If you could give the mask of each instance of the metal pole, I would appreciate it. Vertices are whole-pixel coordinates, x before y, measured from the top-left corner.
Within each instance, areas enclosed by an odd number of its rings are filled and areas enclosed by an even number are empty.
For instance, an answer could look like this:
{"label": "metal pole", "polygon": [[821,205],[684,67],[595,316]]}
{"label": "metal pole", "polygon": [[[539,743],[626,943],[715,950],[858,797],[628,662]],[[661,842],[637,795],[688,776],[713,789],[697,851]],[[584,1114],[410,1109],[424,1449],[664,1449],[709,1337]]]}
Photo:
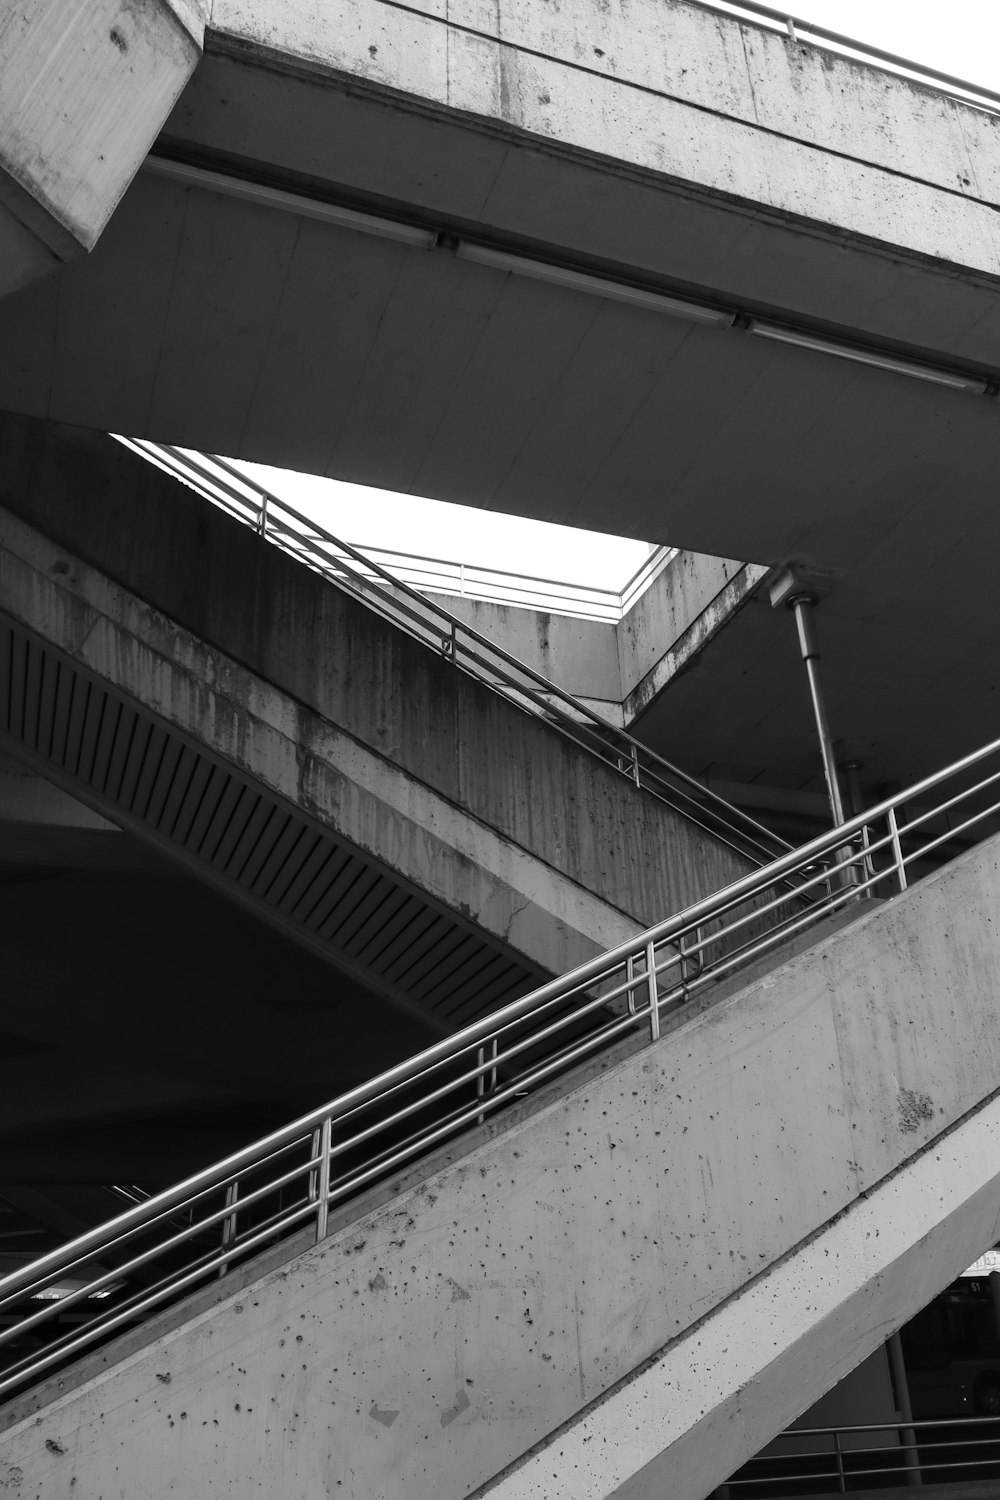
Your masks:
{"label": "metal pole", "polygon": [[651,1042],[655,1042],[660,1036],[660,1024],[656,967],[655,944],[651,941],[646,948],[646,968],[648,987],[650,1027]]}
{"label": "metal pole", "polygon": [[838,1491],[841,1493],[846,1493],[846,1478],[843,1460],[843,1453],[841,1439],[841,1435],[839,1430],[834,1432],[834,1444],[837,1468],[837,1479]]}
{"label": "metal pole", "polygon": [[914,1430],[911,1425],[913,1417],[900,1335],[897,1331],[888,1339],[886,1345],[898,1409],[904,1425],[899,1430],[908,1468],[907,1485],[922,1485],[922,1477]]}
{"label": "metal pole", "polygon": [[840,826],[845,820],[833,746],[819,675],[820,651],[814,616],[815,599],[813,595],[804,592],[793,595],[788,602],[795,616],[801,654],[807,674],[834,826]]}
{"label": "metal pole", "polygon": [[328,1222],[330,1191],[332,1141],[332,1118],[328,1115],[322,1123],[319,1133],[319,1151],[320,1161],[317,1188],[317,1201],[316,1239],[317,1243],[326,1237],[328,1229]]}
{"label": "metal pole", "polygon": [[907,889],[907,879],[895,809],[890,808],[887,816],[887,820],[893,854],[893,859],[900,892]]}

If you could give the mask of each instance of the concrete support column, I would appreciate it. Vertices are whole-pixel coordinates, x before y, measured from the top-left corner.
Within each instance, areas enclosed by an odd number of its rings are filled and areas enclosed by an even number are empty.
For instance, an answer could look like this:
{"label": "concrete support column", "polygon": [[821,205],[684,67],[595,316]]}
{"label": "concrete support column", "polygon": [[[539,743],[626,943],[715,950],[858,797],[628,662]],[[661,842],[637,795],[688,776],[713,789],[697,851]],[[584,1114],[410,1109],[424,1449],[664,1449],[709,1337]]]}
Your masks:
{"label": "concrete support column", "polygon": [[91,249],[160,130],[200,57],[212,0],[147,0],[141,7],[132,0],[37,0],[8,8],[0,19],[0,297]]}

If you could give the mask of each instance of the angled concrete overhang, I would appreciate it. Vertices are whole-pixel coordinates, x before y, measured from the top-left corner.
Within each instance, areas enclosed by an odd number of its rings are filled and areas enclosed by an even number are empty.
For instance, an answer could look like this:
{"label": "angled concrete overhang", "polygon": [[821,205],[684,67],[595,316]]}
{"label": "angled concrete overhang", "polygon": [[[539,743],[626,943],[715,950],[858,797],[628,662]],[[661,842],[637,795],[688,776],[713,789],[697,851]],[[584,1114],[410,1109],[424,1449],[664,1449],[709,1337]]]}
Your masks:
{"label": "angled concrete overhang", "polygon": [[0,25],[0,297],[92,249],[200,58],[211,0],[158,0],[139,6],[127,0],[95,0],[86,4],[68,4],[63,0],[37,0],[29,5],[8,6]]}

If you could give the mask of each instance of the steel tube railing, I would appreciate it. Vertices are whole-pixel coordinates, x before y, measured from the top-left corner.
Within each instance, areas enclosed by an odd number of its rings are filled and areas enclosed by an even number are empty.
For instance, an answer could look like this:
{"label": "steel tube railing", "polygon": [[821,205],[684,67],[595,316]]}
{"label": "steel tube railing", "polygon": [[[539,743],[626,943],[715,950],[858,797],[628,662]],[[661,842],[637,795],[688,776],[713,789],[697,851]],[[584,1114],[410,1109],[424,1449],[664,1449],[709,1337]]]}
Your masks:
{"label": "steel tube railing", "polygon": [[[0,1313],[21,1315],[0,1331],[0,1350],[13,1345],[17,1363],[0,1377],[0,1392],[50,1368],[71,1349],[78,1350],[277,1236],[310,1221],[317,1239],[329,1232],[329,1208],[468,1128],[484,1122],[485,1116],[621,1037],[655,1042],[664,1020],[694,995],[841,909],[865,910],[861,897],[889,879],[905,887],[907,866],[1000,813],[1000,802],[976,803],[1000,776],[1000,769],[976,776],[976,768],[991,758],[1000,763],[999,739],[804,845],[492,1014],[164,1192],[133,1205],[114,1219],[0,1280]],[[22,1354],[15,1348],[68,1311],[89,1315],[85,1330],[60,1335],[52,1346]],[[959,806],[967,816],[940,837],[926,824]],[[154,1263],[162,1274],[155,1287],[130,1288],[128,1279]],[[94,1296],[123,1285],[128,1295],[124,1304],[94,1307]],[[897,810],[919,802],[922,810],[901,830]],[[841,884],[832,875],[850,869],[857,884]],[[218,1252],[203,1249],[205,1236],[218,1236]]]}
{"label": "steel tube railing", "polygon": [[[524,710],[535,714],[587,753],[669,805],[698,826],[757,863],[766,862],[791,847],[743,810],[735,807],[690,774],[635,740],[632,736],[383,567],[368,554],[339,539],[219,458],[206,459],[166,445],[122,438],[126,446],[162,466],[307,565],[437,651]],[[650,565],[646,562],[626,588]]]}
{"label": "steel tube railing", "polygon": [[751,0],[726,0],[721,6],[710,0],[694,0],[703,8],[719,13],[772,21],[793,40],[832,43],[835,50],[845,49],[864,61],[870,61],[890,72],[910,75],[914,81],[927,83],[937,91],[959,98],[961,102],[996,111],[1000,105],[1000,93],[956,76],[814,23],[780,8],[776,8]]}
{"label": "steel tube railing", "polygon": [[[726,1489],[751,1496],[764,1486],[768,1495],[785,1493],[790,1485],[809,1484],[812,1488],[828,1480],[836,1492],[847,1493],[849,1483],[878,1477],[883,1483],[896,1476],[905,1483],[940,1482],[951,1471],[992,1469],[994,1479],[1000,1476],[1000,1417],[984,1416],[903,1420],[891,1422],[791,1429],[772,1441],[768,1449],[749,1460],[740,1471],[725,1482]],[[895,1437],[897,1442],[871,1446],[847,1446],[844,1438],[881,1434]],[[802,1448],[802,1443],[828,1441],[828,1447]],[[955,1452],[971,1455],[962,1458],[945,1456]],[[783,1463],[796,1465],[792,1472],[781,1468]],[[956,1432],[969,1434],[964,1436],[936,1436]],[[880,1465],[871,1462],[877,1457],[886,1461]],[[782,1444],[791,1445],[783,1453]]]}

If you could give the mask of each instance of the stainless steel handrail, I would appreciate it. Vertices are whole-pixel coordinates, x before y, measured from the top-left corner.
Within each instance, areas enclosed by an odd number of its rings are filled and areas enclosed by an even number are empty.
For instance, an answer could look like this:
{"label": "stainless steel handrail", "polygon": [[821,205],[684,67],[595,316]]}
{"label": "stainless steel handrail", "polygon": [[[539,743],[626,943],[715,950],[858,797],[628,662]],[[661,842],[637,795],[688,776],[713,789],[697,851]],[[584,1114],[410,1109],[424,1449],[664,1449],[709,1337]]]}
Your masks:
{"label": "stainless steel handrail", "polygon": [[864,61],[872,60],[879,66],[889,64],[887,71],[897,74],[911,75],[914,81],[929,83],[936,91],[995,112],[1000,104],[1000,93],[950,74],[816,24],[780,8],[776,8],[751,0],[724,0],[724,4],[716,4],[711,0],[694,0],[695,4],[719,14],[734,15],[738,19],[740,14],[772,21],[794,41],[814,39],[834,44],[835,49],[845,49]]}
{"label": "stainless steel handrail", "polygon": [[[953,1470],[992,1469],[994,1480],[1000,1470],[1000,1417],[983,1415],[788,1429],[773,1440],[766,1450],[754,1456],[714,1494],[737,1492],[751,1497],[767,1485],[768,1500],[774,1492],[785,1493],[788,1486],[807,1483],[812,1487],[829,1480],[833,1491],[846,1493],[848,1483],[877,1477],[883,1482],[897,1475],[901,1483],[942,1482]],[[898,1442],[870,1446],[844,1446],[843,1437],[896,1433]],[[815,1441],[828,1438],[828,1447],[801,1448],[802,1441]],[[940,1457],[958,1450],[968,1456],[961,1458]],[[795,1464],[794,1473],[780,1468],[782,1464]],[[969,1457],[971,1449],[988,1450]],[[872,1463],[875,1455],[886,1461],[881,1464]],[[790,1445],[785,1452],[780,1449],[783,1442]]]}
{"label": "stainless steel handrail", "polygon": [[661,547],[648,556],[620,590],[564,582],[546,577],[446,559],[359,542],[352,544],[361,555],[381,562],[398,580],[424,591],[441,592],[486,602],[550,611],[578,618],[618,624],[628,606],[626,601],[634,601],[676,554],[676,549]]}
{"label": "stainless steel handrail", "polygon": [[[842,825],[460,1031],[336,1099],[2,1279],[0,1292],[0,1349],[14,1343],[14,1361],[0,1379],[0,1392],[11,1389],[249,1254],[276,1236],[311,1221],[317,1240],[325,1236],[330,1208],[615,1040],[634,1033],[656,1041],[663,1019],[700,992],[839,910],[863,911],[867,895],[905,891],[913,864],[1000,814],[1000,740],[996,740]],[[31,1341],[70,1310],[81,1320],[40,1348]],[[899,809],[919,803],[922,810],[902,827]],[[929,805],[928,795],[941,787],[947,793]],[[150,1286],[149,1268],[162,1272]]]}
{"label": "stainless steel handrail", "polygon": [[119,437],[126,446],[163,467],[278,546],[523,709],[540,718],[604,764],[678,811],[688,820],[755,863],[764,863],[791,847],[786,842],[683,770],[646,746],[438,604],[404,582],[366,554],[338,538],[220,458],[197,457],[171,446]]}

